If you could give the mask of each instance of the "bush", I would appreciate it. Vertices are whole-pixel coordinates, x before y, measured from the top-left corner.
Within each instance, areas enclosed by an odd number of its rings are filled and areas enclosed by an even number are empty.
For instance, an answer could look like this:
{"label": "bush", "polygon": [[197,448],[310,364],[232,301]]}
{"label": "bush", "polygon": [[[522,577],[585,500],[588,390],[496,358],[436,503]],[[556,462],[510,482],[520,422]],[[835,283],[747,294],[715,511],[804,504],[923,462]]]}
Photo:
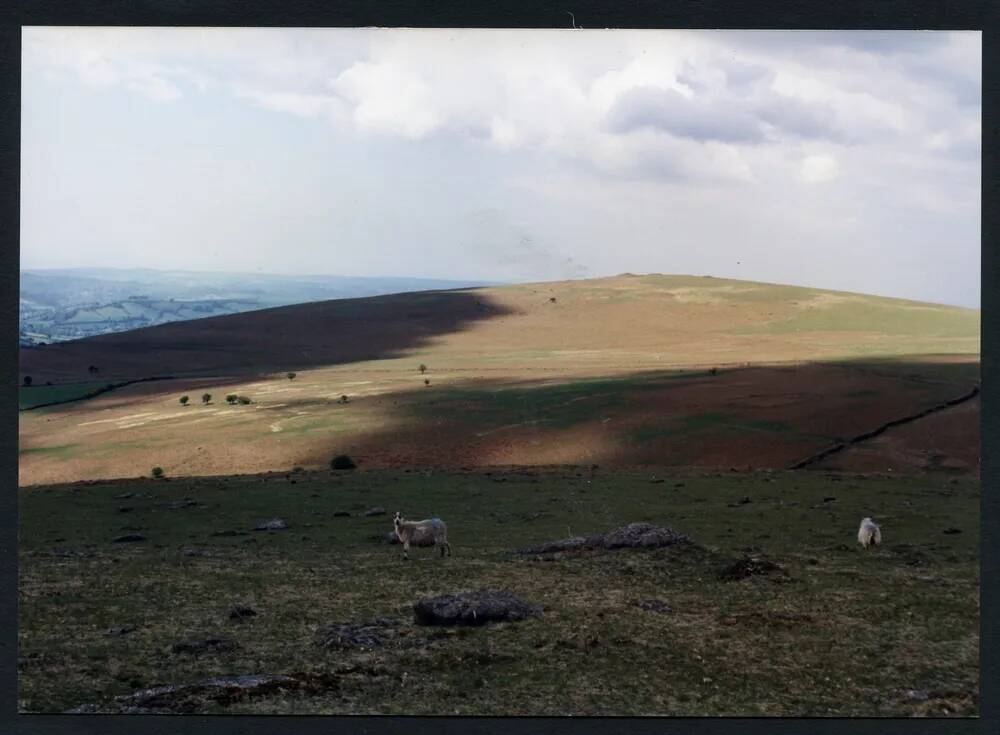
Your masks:
{"label": "bush", "polygon": [[349,399],[347,395],[342,395],[339,400],[339,403],[344,404],[348,403]]}
{"label": "bush", "polygon": [[185,406],[188,404],[189,400],[189,396],[185,395],[181,396],[179,400],[180,404]]}
{"label": "bush", "polygon": [[236,403],[238,398],[239,397],[235,394],[231,394],[227,395],[225,400],[231,405]]}
{"label": "bush", "polygon": [[238,396],[237,400],[238,400],[239,404],[244,405],[248,405],[252,403],[251,399],[245,396]]}
{"label": "bush", "polygon": [[212,396],[210,393],[204,393],[201,398],[203,403],[204,404],[208,404],[211,402]]}
{"label": "bush", "polygon": [[424,381],[425,386],[429,386],[430,384],[430,380],[425,378]]}
{"label": "bush", "polygon": [[709,370],[710,374],[714,376],[718,374],[718,369],[714,367]]}
{"label": "bush", "polygon": [[157,466],[153,467],[151,473],[153,478],[160,478],[164,476],[164,471],[161,467]]}
{"label": "bush", "polygon": [[288,372],[286,377],[290,380],[294,380],[297,374],[294,372]]}
{"label": "bush", "polygon": [[426,373],[428,367],[424,364],[420,364],[418,370],[419,368],[420,373],[422,374]]}
{"label": "bush", "polygon": [[32,378],[33,377],[25,375],[23,379],[23,385],[26,387],[30,387],[32,384]]}
{"label": "bush", "polygon": [[331,462],[331,469],[336,470],[346,470],[355,469],[357,465],[348,455],[337,455]]}

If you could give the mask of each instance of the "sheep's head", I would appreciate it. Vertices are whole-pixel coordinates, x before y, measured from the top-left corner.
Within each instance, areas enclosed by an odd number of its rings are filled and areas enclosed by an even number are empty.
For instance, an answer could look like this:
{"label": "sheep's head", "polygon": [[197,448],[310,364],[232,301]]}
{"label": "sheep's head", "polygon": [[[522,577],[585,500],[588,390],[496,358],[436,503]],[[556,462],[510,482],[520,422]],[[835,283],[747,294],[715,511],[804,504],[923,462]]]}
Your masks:
{"label": "sheep's head", "polygon": [[401,512],[397,511],[393,519],[394,526],[399,526],[403,522],[403,518]]}

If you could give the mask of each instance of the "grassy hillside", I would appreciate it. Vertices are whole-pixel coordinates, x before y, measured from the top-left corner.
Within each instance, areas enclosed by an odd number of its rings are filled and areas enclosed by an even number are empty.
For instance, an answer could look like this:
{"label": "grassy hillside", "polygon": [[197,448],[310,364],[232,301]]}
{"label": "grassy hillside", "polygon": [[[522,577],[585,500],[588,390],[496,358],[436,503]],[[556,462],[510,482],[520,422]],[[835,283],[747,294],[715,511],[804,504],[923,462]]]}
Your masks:
{"label": "grassy hillside", "polygon": [[[348,452],[368,466],[446,466],[595,463],[721,467],[784,467],[830,445],[961,395],[978,381],[979,311],[794,287],[685,276],[622,276],[604,279],[411,294],[310,304],[182,323],[22,351],[22,371],[38,380],[76,378],[92,364],[110,379],[175,374],[176,380],[127,387],[91,400],[21,413],[21,480],[23,484],[144,475],[156,464],[174,475],[221,474],[325,466],[334,454]],[[891,446],[868,464],[881,471],[909,469],[969,470],[978,465],[978,428],[971,420],[960,424],[963,443],[941,452],[934,436],[921,435]],[[228,406],[223,399],[229,392],[249,397],[251,405]],[[180,395],[191,395],[193,405],[179,406]],[[209,405],[199,401],[205,391],[214,395]]]}

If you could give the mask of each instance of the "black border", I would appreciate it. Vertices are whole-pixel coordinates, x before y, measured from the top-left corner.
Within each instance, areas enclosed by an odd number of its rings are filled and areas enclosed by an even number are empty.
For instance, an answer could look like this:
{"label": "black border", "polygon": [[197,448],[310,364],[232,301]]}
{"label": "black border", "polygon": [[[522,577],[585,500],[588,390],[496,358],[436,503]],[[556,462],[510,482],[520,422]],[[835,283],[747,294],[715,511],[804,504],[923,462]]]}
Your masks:
{"label": "black border", "polygon": [[[995,315],[1000,284],[1000,262],[994,242],[998,228],[997,141],[1000,56],[1000,4],[993,0],[728,0],[631,0],[619,3],[589,0],[558,3],[509,2],[502,6],[480,0],[439,0],[430,4],[411,0],[331,2],[327,0],[18,0],[0,8],[0,303],[4,371],[1,404],[9,407],[2,428],[0,516],[0,733],[176,733],[364,732],[415,735],[448,731],[518,734],[620,731],[638,733],[689,732],[724,733],[810,732],[891,735],[898,732],[945,733],[1000,733],[1000,682],[997,675],[1000,638],[998,603],[999,500],[995,486],[1000,474],[1000,456],[982,451],[981,638],[980,718],[959,720],[752,718],[497,718],[259,716],[255,717],[16,715],[17,577],[17,411],[17,306],[19,257],[20,27],[26,25],[349,27],[355,26],[549,28],[569,28],[567,10],[574,12],[577,24],[589,28],[872,29],[983,30],[983,56],[982,229],[982,375],[995,374],[999,358]],[[982,446],[995,447],[1000,436],[1000,415],[991,379],[983,380]]]}

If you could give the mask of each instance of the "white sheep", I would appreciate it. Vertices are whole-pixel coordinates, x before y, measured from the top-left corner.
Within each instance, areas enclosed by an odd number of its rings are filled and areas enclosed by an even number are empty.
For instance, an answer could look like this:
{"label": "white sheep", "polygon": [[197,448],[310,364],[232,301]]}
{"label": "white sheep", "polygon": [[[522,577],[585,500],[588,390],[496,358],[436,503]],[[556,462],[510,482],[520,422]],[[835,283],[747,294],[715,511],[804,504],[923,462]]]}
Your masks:
{"label": "white sheep", "polygon": [[864,517],[861,522],[858,533],[858,542],[866,549],[881,544],[881,531],[879,526],[869,517]]}
{"label": "white sheep", "polygon": [[440,546],[442,558],[447,550],[448,557],[452,554],[450,545],[447,540],[447,526],[441,519],[435,518],[418,521],[405,521],[398,510],[393,518],[395,534],[404,547],[404,559],[408,559],[408,551],[411,543],[418,546]]}

